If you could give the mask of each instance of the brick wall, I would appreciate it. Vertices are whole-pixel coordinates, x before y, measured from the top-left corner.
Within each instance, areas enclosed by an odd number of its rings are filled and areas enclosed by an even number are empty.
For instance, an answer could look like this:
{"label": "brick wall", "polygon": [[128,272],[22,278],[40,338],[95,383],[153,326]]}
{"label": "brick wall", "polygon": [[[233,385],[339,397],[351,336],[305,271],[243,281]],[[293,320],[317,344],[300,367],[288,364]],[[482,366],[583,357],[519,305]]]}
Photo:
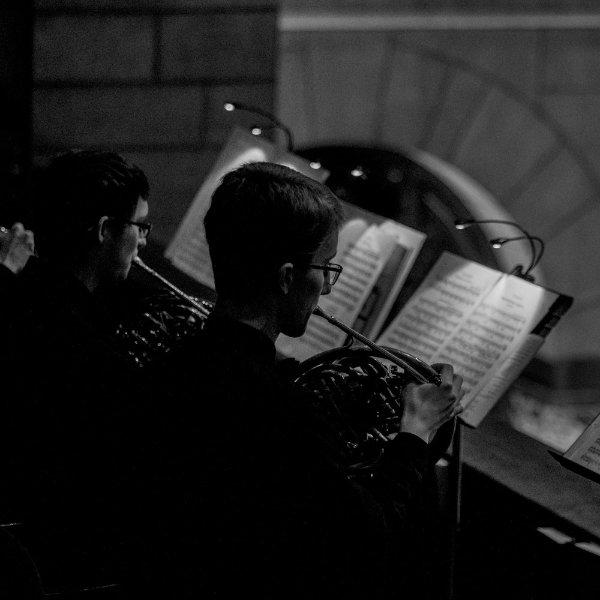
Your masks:
{"label": "brick wall", "polygon": [[146,171],[151,184],[151,217],[156,226],[154,238],[162,246],[168,242],[234,123],[248,123],[252,118],[222,112],[222,102],[229,98],[273,110],[276,48],[276,3],[271,0],[37,0],[34,36],[33,145],[37,160],[65,148],[107,147],[122,153],[136,162]]}

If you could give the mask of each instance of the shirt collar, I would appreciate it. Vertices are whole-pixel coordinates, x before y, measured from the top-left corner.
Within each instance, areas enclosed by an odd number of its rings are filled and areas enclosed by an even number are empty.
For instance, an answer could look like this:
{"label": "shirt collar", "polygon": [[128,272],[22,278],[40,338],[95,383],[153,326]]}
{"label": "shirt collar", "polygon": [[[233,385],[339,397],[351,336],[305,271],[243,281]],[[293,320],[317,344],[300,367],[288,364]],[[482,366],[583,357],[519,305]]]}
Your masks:
{"label": "shirt collar", "polygon": [[231,318],[220,315],[211,314],[207,320],[205,328],[207,334],[213,336],[222,343],[231,344],[232,350],[237,353],[251,351],[249,358],[253,360],[257,360],[274,363],[276,358],[276,352],[275,345],[267,335],[255,328],[247,324]]}

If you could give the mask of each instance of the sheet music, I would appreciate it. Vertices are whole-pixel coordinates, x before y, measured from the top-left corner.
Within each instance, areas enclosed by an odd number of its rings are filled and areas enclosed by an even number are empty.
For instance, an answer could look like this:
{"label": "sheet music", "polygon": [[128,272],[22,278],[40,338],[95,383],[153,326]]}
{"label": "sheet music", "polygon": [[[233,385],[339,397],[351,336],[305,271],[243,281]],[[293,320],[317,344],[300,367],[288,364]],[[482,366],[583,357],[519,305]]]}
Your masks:
{"label": "sheet music", "polygon": [[460,417],[462,421],[476,428],[496,402],[508,389],[524,368],[536,354],[544,342],[544,338],[534,334],[529,334],[519,344],[506,358],[503,364],[492,375],[468,404]]}
{"label": "sheet music", "polygon": [[537,351],[543,342],[543,337],[530,335],[531,330],[547,312],[558,295],[515,276],[503,274],[484,266],[449,253],[444,253],[410,300],[378,340],[378,344],[387,345],[413,354],[429,363],[443,362],[451,364],[464,379],[463,420],[476,426]]}
{"label": "sheet music", "polygon": [[[267,158],[265,152],[258,148],[250,148],[235,154],[227,160],[222,160],[217,163],[199,190],[174,239],[169,246],[165,254],[175,266],[188,275],[207,286],[214,289],[214,281],[208,247],[204,229],[203,221],[210,204],[212,194],[225,174],[249,162],[265,162]],[[226,152],[227,157],[231,152]]]}
{"label": "sheet music", "polygon": [[236,129],[219,155],[212,170],[202,185],[192,202],[175,236],[165,251],[165,256],[180,270],[201,283],[214,289],[214,281],[208,248],[203,223],[204,217],[210,205],[212,194],[225,174],[245,164],[255,162],[273,162],[291,167],[319,181],[323,181],[329,173],[323,169],[312,169],[304,159],[283,151],[263,138],[258,138],[243,130]]}
{"label": "sheet music", "polygon": [[[401,349],[421,358],[427,362],[431,363],[445,340],[450,340],[459,330],[476,306],[478,300],[502,277],[497,271],[448,253],[444,253],[437,262],[409,301],[379,338],[376,343]],[[456,358],[467,366],[468,356],[463,358],[461,348],[457,347]],[[474,360],[473,377],[482,372]],[[454,349],[449,344],[448,353]]]}
{"label": "sheet music", "polygon": [[336,258],[333,260],[338,262],[340,257],[347,254],[348,248],[356,243],[369,227],[369,223],[364,218],[354,218],[344,223],[344,224],[340,230],[338,238],[338,242]]}
{"label": "sheet music", "polygon": [[[355,321],[383,268],[395,248],[396,242],[394,237],[384,232],[376,225],[368,226],[353,244],[349,240],[351,233],[362,231],[355,219],[346,224],[349,230],[341,232],[340,236],[344,241],[340,246],[341,253],[337,255],[335,261],[343,266],[343,272],[330,294],[321,297],[319,305],[327,313],[333,315],[342,322],[350,324]],[[299,338],[291,338],[281,335],[277,341],[277,349],[284,354],[302,360],[319,353],[342,345],[347,334],[320,317],[312,316],[309,320],[305,334]]]}
{"label": "sheet music", "polygon": [[564,455],[564,457],[577,463],[600,475],[600,415],[598,415],[567,451]]}
{"label": "sheet music", "polygon": [[379,333],[408,275],[414,264],[426,238],[424,233],[401,224],[395,221],[387,220],[380,224],[380,229],[385,233],[392,236],[396,240],[398,263],[390,266],[393,268],[391,285],[385,286],[381,285],[381,293],[384,298],[382,304],[375,307],[376,318],[372,325],[363,332],[367,337],[376,337]]}

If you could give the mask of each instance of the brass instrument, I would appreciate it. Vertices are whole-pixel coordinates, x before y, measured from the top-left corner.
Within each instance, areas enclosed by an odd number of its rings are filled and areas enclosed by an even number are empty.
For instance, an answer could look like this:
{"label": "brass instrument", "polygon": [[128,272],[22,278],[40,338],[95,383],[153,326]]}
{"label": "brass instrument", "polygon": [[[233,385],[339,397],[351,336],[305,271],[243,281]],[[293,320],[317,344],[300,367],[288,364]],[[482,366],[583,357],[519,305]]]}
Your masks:
{"label": "brass instrument", "polygon": [[[314,408],[337,434],[342,454],[346,456],[349,464],[357,468],[367,467],[380,457],[385,446],[400,430],[403,407],[401,400],[403,388],[410,383],[441,385],[441,377],[432,367],[416,357],[389,347],[378,346],[367,338],[317,307],[313,312],[365,345],[338,348],[321,353],[302,362],[294,378],[295,383],[310,392],[310,397],[314,399]],[[438,430],[429,445],[432,458],[437,460],[449,446],[456,425],[454,418]]]}
{"label": "brass instrument", "polygon": [[145,271],[150,275],[157,279],[175,294],[198,310],[203,317],[208,317],[212,308],[212,303],[205,301],[199,301],[184,292],[169,281],[157,272],[144,263],[140,257],[136,256],[133,260],[134,263]]}
{"label": "brass instrument", "polygon": [[186,338],[193,336],[201,330],[212,309],[212,303],[197,299],[185,293],[143,262],[140,258],[135,257],[133,263],[162,284],[158,290],[147,286],[137,287],[132,284],[127,294],[126,307],[116,327],[115,334],[122,344],[124,352],[137,367],[144,368],[160,360]]}
{"label": "brass instrument", "polygon": [[433,383],[438,386],[441,385],[441,379],[438,373],[430,366],[419,358],[409,354],[377,345],[361,334],[341,322],[331,315],[326,314],[318,305],[313,312],[316,315],[324,318],[332,324],[362,343],[368,347],[376,354],[390,361],[406,371],[418,382],[423,383]]}

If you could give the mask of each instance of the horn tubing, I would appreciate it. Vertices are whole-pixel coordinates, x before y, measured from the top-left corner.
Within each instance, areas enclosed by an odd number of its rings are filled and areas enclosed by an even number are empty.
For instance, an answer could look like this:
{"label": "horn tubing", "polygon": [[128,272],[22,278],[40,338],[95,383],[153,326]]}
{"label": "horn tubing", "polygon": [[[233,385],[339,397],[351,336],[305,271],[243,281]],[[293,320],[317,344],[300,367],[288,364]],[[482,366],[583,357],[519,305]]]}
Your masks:
{"label": "horn tubing", "polygon": [[207,308],[190,296],[181,290],[161,275],[144,263],[141,258],[135,257],[132,262],[152,276],[156,278],[177,295],[189,303],[195,308],[202,313],[203,316],[208,317],[209,315]]}
{"label": "horn tubing", "polygon": [[314,309],[313,314],[322,317],[338,328],[352,336],[370,348],[379,355],[389,360],[408,372],[419,381],[423,383],[429,383],[433,380],[438,386],[441,382],[439,375],[435,370],[424,363],[424,368],[429,368],[431,372],[431,376],[429,379],[424,376],[415,369],[408,363],[370,340],[363,335],[344,324],[334,317],[326,313],[318,306]]}

